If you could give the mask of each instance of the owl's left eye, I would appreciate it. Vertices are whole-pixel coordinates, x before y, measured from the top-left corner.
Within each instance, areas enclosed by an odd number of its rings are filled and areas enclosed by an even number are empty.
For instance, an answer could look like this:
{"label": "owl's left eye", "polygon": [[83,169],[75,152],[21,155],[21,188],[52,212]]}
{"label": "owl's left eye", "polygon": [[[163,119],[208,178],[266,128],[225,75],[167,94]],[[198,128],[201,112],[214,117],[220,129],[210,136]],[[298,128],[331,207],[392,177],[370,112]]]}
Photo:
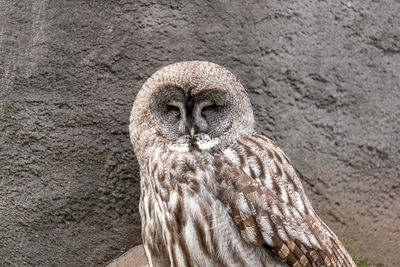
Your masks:
{"label": "owl's left eye", "polygon": [[216,104],[212,104],[212,105],[207,106],[202,109],[202,111],[216,110],[217,109],[217,105]]}
{"label": "owl's left eye", "polygon": [[216,104],[212,104],[212,105],[207,106],[202,109],[201,112],[202,116],[206,118],[207,118],[207,116],[211,113],[217,112],[218,110],[218,106]]}

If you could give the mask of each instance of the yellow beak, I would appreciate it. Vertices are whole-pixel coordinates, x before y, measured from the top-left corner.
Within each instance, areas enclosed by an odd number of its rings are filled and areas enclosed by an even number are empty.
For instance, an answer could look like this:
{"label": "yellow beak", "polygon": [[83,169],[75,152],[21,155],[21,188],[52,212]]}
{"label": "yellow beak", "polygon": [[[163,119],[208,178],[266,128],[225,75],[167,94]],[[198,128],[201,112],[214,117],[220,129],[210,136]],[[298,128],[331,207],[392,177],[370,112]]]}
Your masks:
{"label": "yellow beak", "polygon": [[195,131],[193,127],[189,129],[190,136],[193,138],[195,133]]}

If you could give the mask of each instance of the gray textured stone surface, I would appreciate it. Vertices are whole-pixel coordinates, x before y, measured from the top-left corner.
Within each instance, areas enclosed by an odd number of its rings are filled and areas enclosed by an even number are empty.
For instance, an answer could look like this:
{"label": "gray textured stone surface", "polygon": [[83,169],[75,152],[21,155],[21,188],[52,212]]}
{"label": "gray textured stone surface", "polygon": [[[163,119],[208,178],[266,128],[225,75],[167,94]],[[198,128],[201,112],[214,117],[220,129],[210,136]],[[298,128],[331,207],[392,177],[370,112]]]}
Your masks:
{"label": "gray textured stone surface", "polygon": [[338,234],[355,257],[371,265],[395,266],[400,260],[398,249],[400,242],[400,3],[396,0],[268,1],[117,1],[2,1],[0,8],[0,266],[97,266],[108,262],[140,242],[140,219],[138,214],[139,184],[138,167],[128,138],[128,118],[136,93],[148,76],[162,66],[178,61],[200,59],[214,62],[229,68],[249,91],[260,131],[274,140],[284,149],[295,165],[318,213]]}

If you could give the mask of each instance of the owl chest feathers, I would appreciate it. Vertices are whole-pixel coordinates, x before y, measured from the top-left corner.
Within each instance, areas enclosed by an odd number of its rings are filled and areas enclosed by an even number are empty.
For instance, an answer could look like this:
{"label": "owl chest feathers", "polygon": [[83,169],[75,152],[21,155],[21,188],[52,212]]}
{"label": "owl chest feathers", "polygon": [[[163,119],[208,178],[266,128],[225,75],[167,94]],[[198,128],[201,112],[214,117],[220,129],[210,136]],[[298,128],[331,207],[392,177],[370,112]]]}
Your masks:
{"label": "owl chest feathers", "polygon": [[[142,201],[148,203],[148,199],[152,199],[151,204],[144,204],[141,213],[144,220],[153,221],[152,229],[147,231],[163,236],[156,246],[164,246],[169,255],[172,266],[288,266],[284,262],[268,254],[262,246],[253,246],[252,243],[256,242],[257,237],[251,227],[247,228],[247,233],[240,230],[231,217],[232,209],[228,203],[236,196],[231,196],[229,191],[235,189],[235,185],[231,182],[236,178],[235,173],[223,174],[224,165],[223,158],[242,167],[243,171],[260,179],[269,171],[272,179],[274,170],[265,170],[257,159],[240,151],[240,147],[232,146],[218,153],[202,152],[198,151],[166,153],[162,147],[156,147],[152,157],[148,160],[141,173],[142,179]],[[269,181],[269,186],[274,187],[273,183]],[[248,206],[242,208],[248,211]]]}
{"label": "owl chest feathers", "polygon": [[[146,253],[152,253],[146,257],[152,261],[167,262],[167,266],[289,266],[321,266],[336,262],[333,266],[354,266],[350,258],[335,236],[317,216],[309,202],[290,162],[280,149],[268,139],[260,135],[243,136],[233,144],[215,153],[204,151],[173,152],[166,150],[161,146],[154,145],[154,153],[141,168],[142,186],[141,204],[142,232]],[[160,264],[150,264],[150,266],[160,266]]]}

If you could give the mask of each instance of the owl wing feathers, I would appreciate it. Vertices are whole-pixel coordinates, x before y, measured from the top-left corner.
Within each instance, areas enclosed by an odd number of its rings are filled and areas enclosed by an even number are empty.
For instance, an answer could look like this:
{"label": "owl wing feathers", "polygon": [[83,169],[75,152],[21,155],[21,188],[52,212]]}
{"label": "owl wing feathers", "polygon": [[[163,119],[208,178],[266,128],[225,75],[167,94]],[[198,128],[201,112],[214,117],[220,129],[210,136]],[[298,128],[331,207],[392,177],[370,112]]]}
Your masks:
{"label": "owl wing feathers", "polygon": [[321,221],[312,208],[305,194],[301,184],[290,162],[280,149],[271,141],[260,134],[241,138],[238,143],[215,155],[215,175],[220,185],[219,192],[220,200],[229,208],[230,214],[241,235],[247,242],[256,246],[264,246],[269,252],[285,261],[291,266],[354,266],[350,257],[331,230]]}

